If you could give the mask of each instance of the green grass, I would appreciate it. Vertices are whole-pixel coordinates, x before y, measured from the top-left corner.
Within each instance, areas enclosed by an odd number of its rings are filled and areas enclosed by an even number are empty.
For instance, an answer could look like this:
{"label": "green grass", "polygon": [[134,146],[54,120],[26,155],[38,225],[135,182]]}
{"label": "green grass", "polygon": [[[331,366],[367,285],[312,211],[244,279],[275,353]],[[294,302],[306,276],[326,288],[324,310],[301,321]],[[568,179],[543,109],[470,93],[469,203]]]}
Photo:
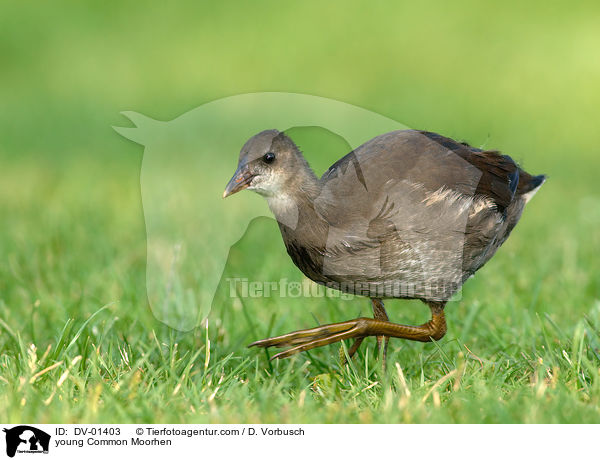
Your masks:
{"label": "green grass", "polygon": [[[314,13],[322,4],[264,6],[240,6],[234,16],[227,7],[182,5],[174,9],[128,7],[38,6],[29,10],[16,1],[0,19],[0,51],[4,65],[0,78],[0,216],[0,419],[7,423],[128,422],[382,422],[501,422],[600,422],[600,194],[595,178],[600,167],[597,127],[600,108],[597,4],[504,3],[495,6],[466,1],[460,4],[403,5],[362,10],[358,4],[335,9],[336,20]],[[420,344],[391,339],[386,371],[377,358],[374,339],[367,339],[351,365],[340,366],[338,344],[270,363],[268,351],[245,348],[256,339],[371,313],[368,300],[324,298],[230,298],[227,278],[304,281],[301,274],[289,261],[273,219],[257,218],[232,250],[206,326],[187,333],[176,332],[154,319],[145,295],[146,239],[139,183],[141,149],[112,132],[110,125],[124,125],[118,112],[129,109],[167,120],[210,100],[245,91],[297,91],[335,98],[374,110],[413,127],[424,128],[506,152],[523,163],[528,171],[551,177],[527,208],[519,225],[497,255],[463,288],[462,299],[447,306],[448,334],[437,344]],[[428,308],[416,301],[390,301],[386,305],[392,320],[414,325],[427,319]],[[317,170],[328,166],[317,159]]]}

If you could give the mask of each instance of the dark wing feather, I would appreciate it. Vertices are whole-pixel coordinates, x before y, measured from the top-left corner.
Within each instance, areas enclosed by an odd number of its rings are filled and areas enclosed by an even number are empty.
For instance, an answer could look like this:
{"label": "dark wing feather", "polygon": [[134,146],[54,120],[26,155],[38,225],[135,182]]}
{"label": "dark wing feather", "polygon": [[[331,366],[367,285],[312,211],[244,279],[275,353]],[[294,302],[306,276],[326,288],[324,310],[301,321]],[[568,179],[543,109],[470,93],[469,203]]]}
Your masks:
{"label": "dark wing feather", "polygon": [[482,195],[492,200],[501,213],[511,204],[517,190],[520,178],[522,172],[514,161],[507,155],[502,155],[497,151],[486,151],[472,147],[467,144],[458,142],[435,133],[421,131],[420,133],[456,154],[479,170],[482,174],[475,192],[476,195]]}

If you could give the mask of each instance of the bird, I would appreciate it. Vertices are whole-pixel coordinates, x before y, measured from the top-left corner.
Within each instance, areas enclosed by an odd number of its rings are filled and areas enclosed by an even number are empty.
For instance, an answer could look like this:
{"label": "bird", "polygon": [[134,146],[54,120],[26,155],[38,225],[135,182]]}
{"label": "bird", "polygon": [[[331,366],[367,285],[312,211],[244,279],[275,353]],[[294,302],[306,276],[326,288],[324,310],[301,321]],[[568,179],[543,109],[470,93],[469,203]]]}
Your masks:
{"label": "bird", "polygon": [[[271,129],[255,134],[241,148],[236,171],[226,186],[223,199],[246,188],[263,196],[277,221],[287,252],[296,266],[310,279],[329,288],[370,298],[374,318],[361,317],[346,321],[323,325],[253,342],[248,346],[286,348],[270,359],[286,358],[300,352],[348,339],[355,339],[347,354],[351,359],[366,337],[374,336],[385,360],[390,337],[423,342],[439,341],[447,331],[445,306],[452,297],[495,253],[506,240],[520,219],[525,206],[546,180],[546,175],[532,175],[524,171],[512,158],[497,151],[480,149],[433,132],[409,129],[393,131],[374,137],[338,160],[319,178],[313,171],[299,148],[285,132]],[[430,308],[431,320],[416,326],[392,323],[384,306],[384,299],[419,299]]]}

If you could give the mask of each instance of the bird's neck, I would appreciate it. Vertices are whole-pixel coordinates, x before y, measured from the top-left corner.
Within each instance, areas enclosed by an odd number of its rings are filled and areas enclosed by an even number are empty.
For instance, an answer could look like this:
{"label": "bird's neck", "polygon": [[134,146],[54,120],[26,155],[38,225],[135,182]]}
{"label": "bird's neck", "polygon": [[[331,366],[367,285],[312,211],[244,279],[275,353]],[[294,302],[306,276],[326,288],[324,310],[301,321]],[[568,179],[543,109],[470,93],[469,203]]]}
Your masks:
{"label": "bird's neck", "polygon": [[287,185],[285,189],[274,195],[267,197],[267,202],[277,221],[292,230],[299,230],[299,226],[304,226],[315,221],[318,217],[313,205],[314,201],[319,195],[321,191],[321,187],[319,181],[314,173],[310,168],[300,170],[294,178]]}

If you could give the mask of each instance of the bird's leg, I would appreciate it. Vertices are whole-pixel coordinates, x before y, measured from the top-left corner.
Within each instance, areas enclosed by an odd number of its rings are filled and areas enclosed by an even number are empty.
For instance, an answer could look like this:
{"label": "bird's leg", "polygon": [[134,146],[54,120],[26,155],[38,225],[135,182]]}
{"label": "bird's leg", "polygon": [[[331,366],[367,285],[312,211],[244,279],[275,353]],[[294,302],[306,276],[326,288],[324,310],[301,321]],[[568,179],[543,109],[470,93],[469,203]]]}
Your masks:
{"label": "bird's leg", "polygon": [[[289,357],[294,354],[347,339],[361,339],[368,336],[394,337],[425,342],[441,339],[445,335],[446,329],[446,323],[444,313],[445,302],[427,302],[432,312],[432,320],[418,326],[401,325],[378,319],[364,318],[359,318],[352,320],[294,332],[277,337],[257,341],[249,345],[263,347],[292,347],[275,355],[272,359]],[[355,341],[351,349],[358,348]]]}
{"label": "bird's leg", "polygon": [[[377,298],[371,298],[374,319],[389,322],[389,319],[382,300]],[[378,351],[380,351],[382,342],[384,341],[383,354],[383,361],[385,365],[387,355],[387,351],[389,340],[388,336],[379,335],[377,338],[377,345]]]}
{"label": "bird's leg", "polygon": [[[377,319],[383,321],[390,321],[385,310],[383,302],[377,298],[371,299],[374,319]],[[360,337],[355,339],[354,343],[348,351],[348,357],[351,359],[354,355],[362,343],[365,337]],[[386,358],[387,352],[387,348],[389,340],[389,337],[377,336],[377,340],[378,352],[381,348],[381,343],[385,338],[384,353],[384,363]],[[342,365],[346,364],[346,358],[343,353],[343,349],[341,347],[340,352],[340,360]]]}

